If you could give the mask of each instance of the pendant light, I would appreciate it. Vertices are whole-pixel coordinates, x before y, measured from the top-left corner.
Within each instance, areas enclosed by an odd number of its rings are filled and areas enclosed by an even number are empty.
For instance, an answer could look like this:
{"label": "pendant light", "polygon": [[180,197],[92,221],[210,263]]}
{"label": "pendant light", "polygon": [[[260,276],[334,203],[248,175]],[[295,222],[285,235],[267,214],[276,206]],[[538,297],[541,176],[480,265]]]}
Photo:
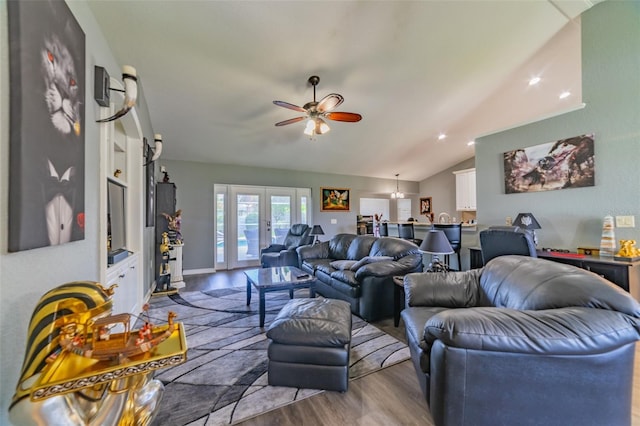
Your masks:
{"label": "pendant light", "polygon": [[399,183],[398,178],[399,174],[395,174],[396,178],[396,191],[391,193],[391,198],[394,199],[403,199],[404,197],[404,193],[400,192],[399,189]]}

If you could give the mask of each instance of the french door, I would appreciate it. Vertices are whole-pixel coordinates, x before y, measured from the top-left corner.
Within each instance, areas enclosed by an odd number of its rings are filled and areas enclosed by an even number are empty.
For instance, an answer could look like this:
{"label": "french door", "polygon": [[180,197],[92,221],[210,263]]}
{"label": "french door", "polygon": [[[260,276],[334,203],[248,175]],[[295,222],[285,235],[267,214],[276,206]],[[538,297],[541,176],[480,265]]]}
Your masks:
{"label": "french door", "polygon": [[282,243],[292,223],[308,223],[310,192],[309,188],[288,188],[233,185],[215,185],[216,201],[216,262],[216,269],[231,269],[258,266],[260,249],[274,243]]}

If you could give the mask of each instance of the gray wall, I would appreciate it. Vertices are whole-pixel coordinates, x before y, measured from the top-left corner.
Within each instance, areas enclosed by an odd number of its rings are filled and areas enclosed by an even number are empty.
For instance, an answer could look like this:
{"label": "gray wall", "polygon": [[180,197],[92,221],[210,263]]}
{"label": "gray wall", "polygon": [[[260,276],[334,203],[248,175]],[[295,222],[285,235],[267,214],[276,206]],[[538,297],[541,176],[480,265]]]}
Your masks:
{"label": "gray wall", "polygon": [[[93,99],[94,65],[104,66],[112,76],[119,75],[122,66],[116,62],[86,2],[68,2],[70,8],[86,35],[86,77],[85,170],[85,209],[86,219],[84,240],[53,247],[46,247],[14,253],[7,253],[9,154],[9,72],[7,14],[6,0],[0,0],[0,81],[0,196],[2,200],[0,207],[0,356],[2,362],[0,366],[0,425],[8,424],[7,411],[18,379],[25,347],[28,323],[36,303],[45,292],[63,283],[78,280],[98,280],[100,275],[99,246],[99,182],[100,160],[99,156],[100,126],[94,119],[99,116],[99,107]],[[143,98],[137,107],[144,135],[153,138],[149,116]],[[153,233],[153,227],[145,230],[145,238]]]}
{"label": "gray wall", "polygon": [[[506,215],[515,218],[518,212],[532,212],[543,228],[538,231],[540,246],[575,250],[579,246],[599,247],[604,215],[636,215],[636,228],[615,228],[616,239],[634,239],[640,241],[640,168],[638,164],[640,155],[640,2],[607,1],[597,5],[582,15],[583,100],[587,106],[583,109],[478,139],[476,145],[478,220],[483,225],[504,224]],[[595,153],[596,183],[594,187],[514,194],[504,194],[502,156],[506,151],[553,141],[586,133],[595,133]]]}
{"label": "gray wall", "polygon": [[[215,217],[214,184],[229,184],[311,188],[313,208],[312,212],[313,224],[321,225],[325,233],[324,240],[338,233],[356,233],[356,217],[359,213],[359,197],[388,197],[396,187],[395,179],[376,179],[354,176],[315,173],[286,170],[164,160],[160,159],[160,164],[165,165],[171,181],[177,185],[177,208],[182,209],[182,232],[185,243],[183,251],[183,270],[213,269],[214,265],[214,225]],[[320,212],[320,204],[319,193],[320,187],[328,187],[351,188],[351,203],[349,212]],[[412,207],[414,216],[418,216],[418,182],[400,181],[400,187],[407,197],[412,197]],[[391,201],[390,210],[395,212],[395,202]],[[331,219],[337,219],[337,224],[330,224]]]}
{"label": "gray wall", "polygon": [[432,197],[432,206],[436,221],[440,212],[446,212],[452,217],[462,218],[460,212],[456,212],[456,180],[453,172],[455,171],[473,168],[475,164],[475,158],[472,157],[420,182],[420,189],[421,197]]}

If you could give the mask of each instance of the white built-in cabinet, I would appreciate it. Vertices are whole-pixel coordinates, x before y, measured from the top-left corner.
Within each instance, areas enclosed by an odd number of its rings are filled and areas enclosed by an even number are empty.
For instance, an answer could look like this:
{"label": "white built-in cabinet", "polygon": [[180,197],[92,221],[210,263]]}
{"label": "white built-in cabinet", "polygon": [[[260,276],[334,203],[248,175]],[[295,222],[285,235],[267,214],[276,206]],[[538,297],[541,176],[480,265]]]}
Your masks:
{"label": "white built-in cabinet", "polygon": [[476,211],[476,173],[475,168],[472,168],[453,172],[456,179],[456,211]]}
{"label": "white built-in cabinet", "polygon": [[[100,173],[99,224],[100,260],[100,282],[106,285],[118,284],[113,299],[113,313],[126,313],[139,314],[147,296],[144,293],[142,256],[144,220],[144,199],[143,135],[135,106],[125,115],[117,120],[106,123],[100,123]],[[107,212],[108,206],[107,183],[110,180],[125,188],[125,213],[124,217],[126,246],[129,256],[113,264],[108,264],[107,235]],[[111,90],[111,107],[100,107],[100,119],[111,116],[123,105],[123,93]],[[118,80],[111,77],[111,87],[122,90],[124,85]]]}

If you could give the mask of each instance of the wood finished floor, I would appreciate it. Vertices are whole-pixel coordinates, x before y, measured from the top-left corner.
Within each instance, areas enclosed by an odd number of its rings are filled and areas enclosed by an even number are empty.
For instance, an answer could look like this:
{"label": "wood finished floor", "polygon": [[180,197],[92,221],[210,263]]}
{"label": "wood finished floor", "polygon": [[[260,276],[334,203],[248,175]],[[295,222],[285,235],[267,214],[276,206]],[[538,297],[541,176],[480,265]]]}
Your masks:
{"label": "wood finished floor", "polygon": [[[245,426],[264,426],[268,425],[295,426],[315,425],[332,426],[345,426],[352,425],[375,426],[416,425],[433,426],[433,422],[424,398],[419,388],[411,361],[406,361],[350,382],[347,393],[326,392],[286,406],[245,421],[239,424]],[[201,275],[184,276],[188,291],[206,290],[241,286],[246,285],[246,278],[242,270],[234,270]],[[632,426],[640,426],[640,342],[636,347],[632,402]],[[400,340],[405,341],[403,325],[394,328],[392,318],[373,324]]]}

